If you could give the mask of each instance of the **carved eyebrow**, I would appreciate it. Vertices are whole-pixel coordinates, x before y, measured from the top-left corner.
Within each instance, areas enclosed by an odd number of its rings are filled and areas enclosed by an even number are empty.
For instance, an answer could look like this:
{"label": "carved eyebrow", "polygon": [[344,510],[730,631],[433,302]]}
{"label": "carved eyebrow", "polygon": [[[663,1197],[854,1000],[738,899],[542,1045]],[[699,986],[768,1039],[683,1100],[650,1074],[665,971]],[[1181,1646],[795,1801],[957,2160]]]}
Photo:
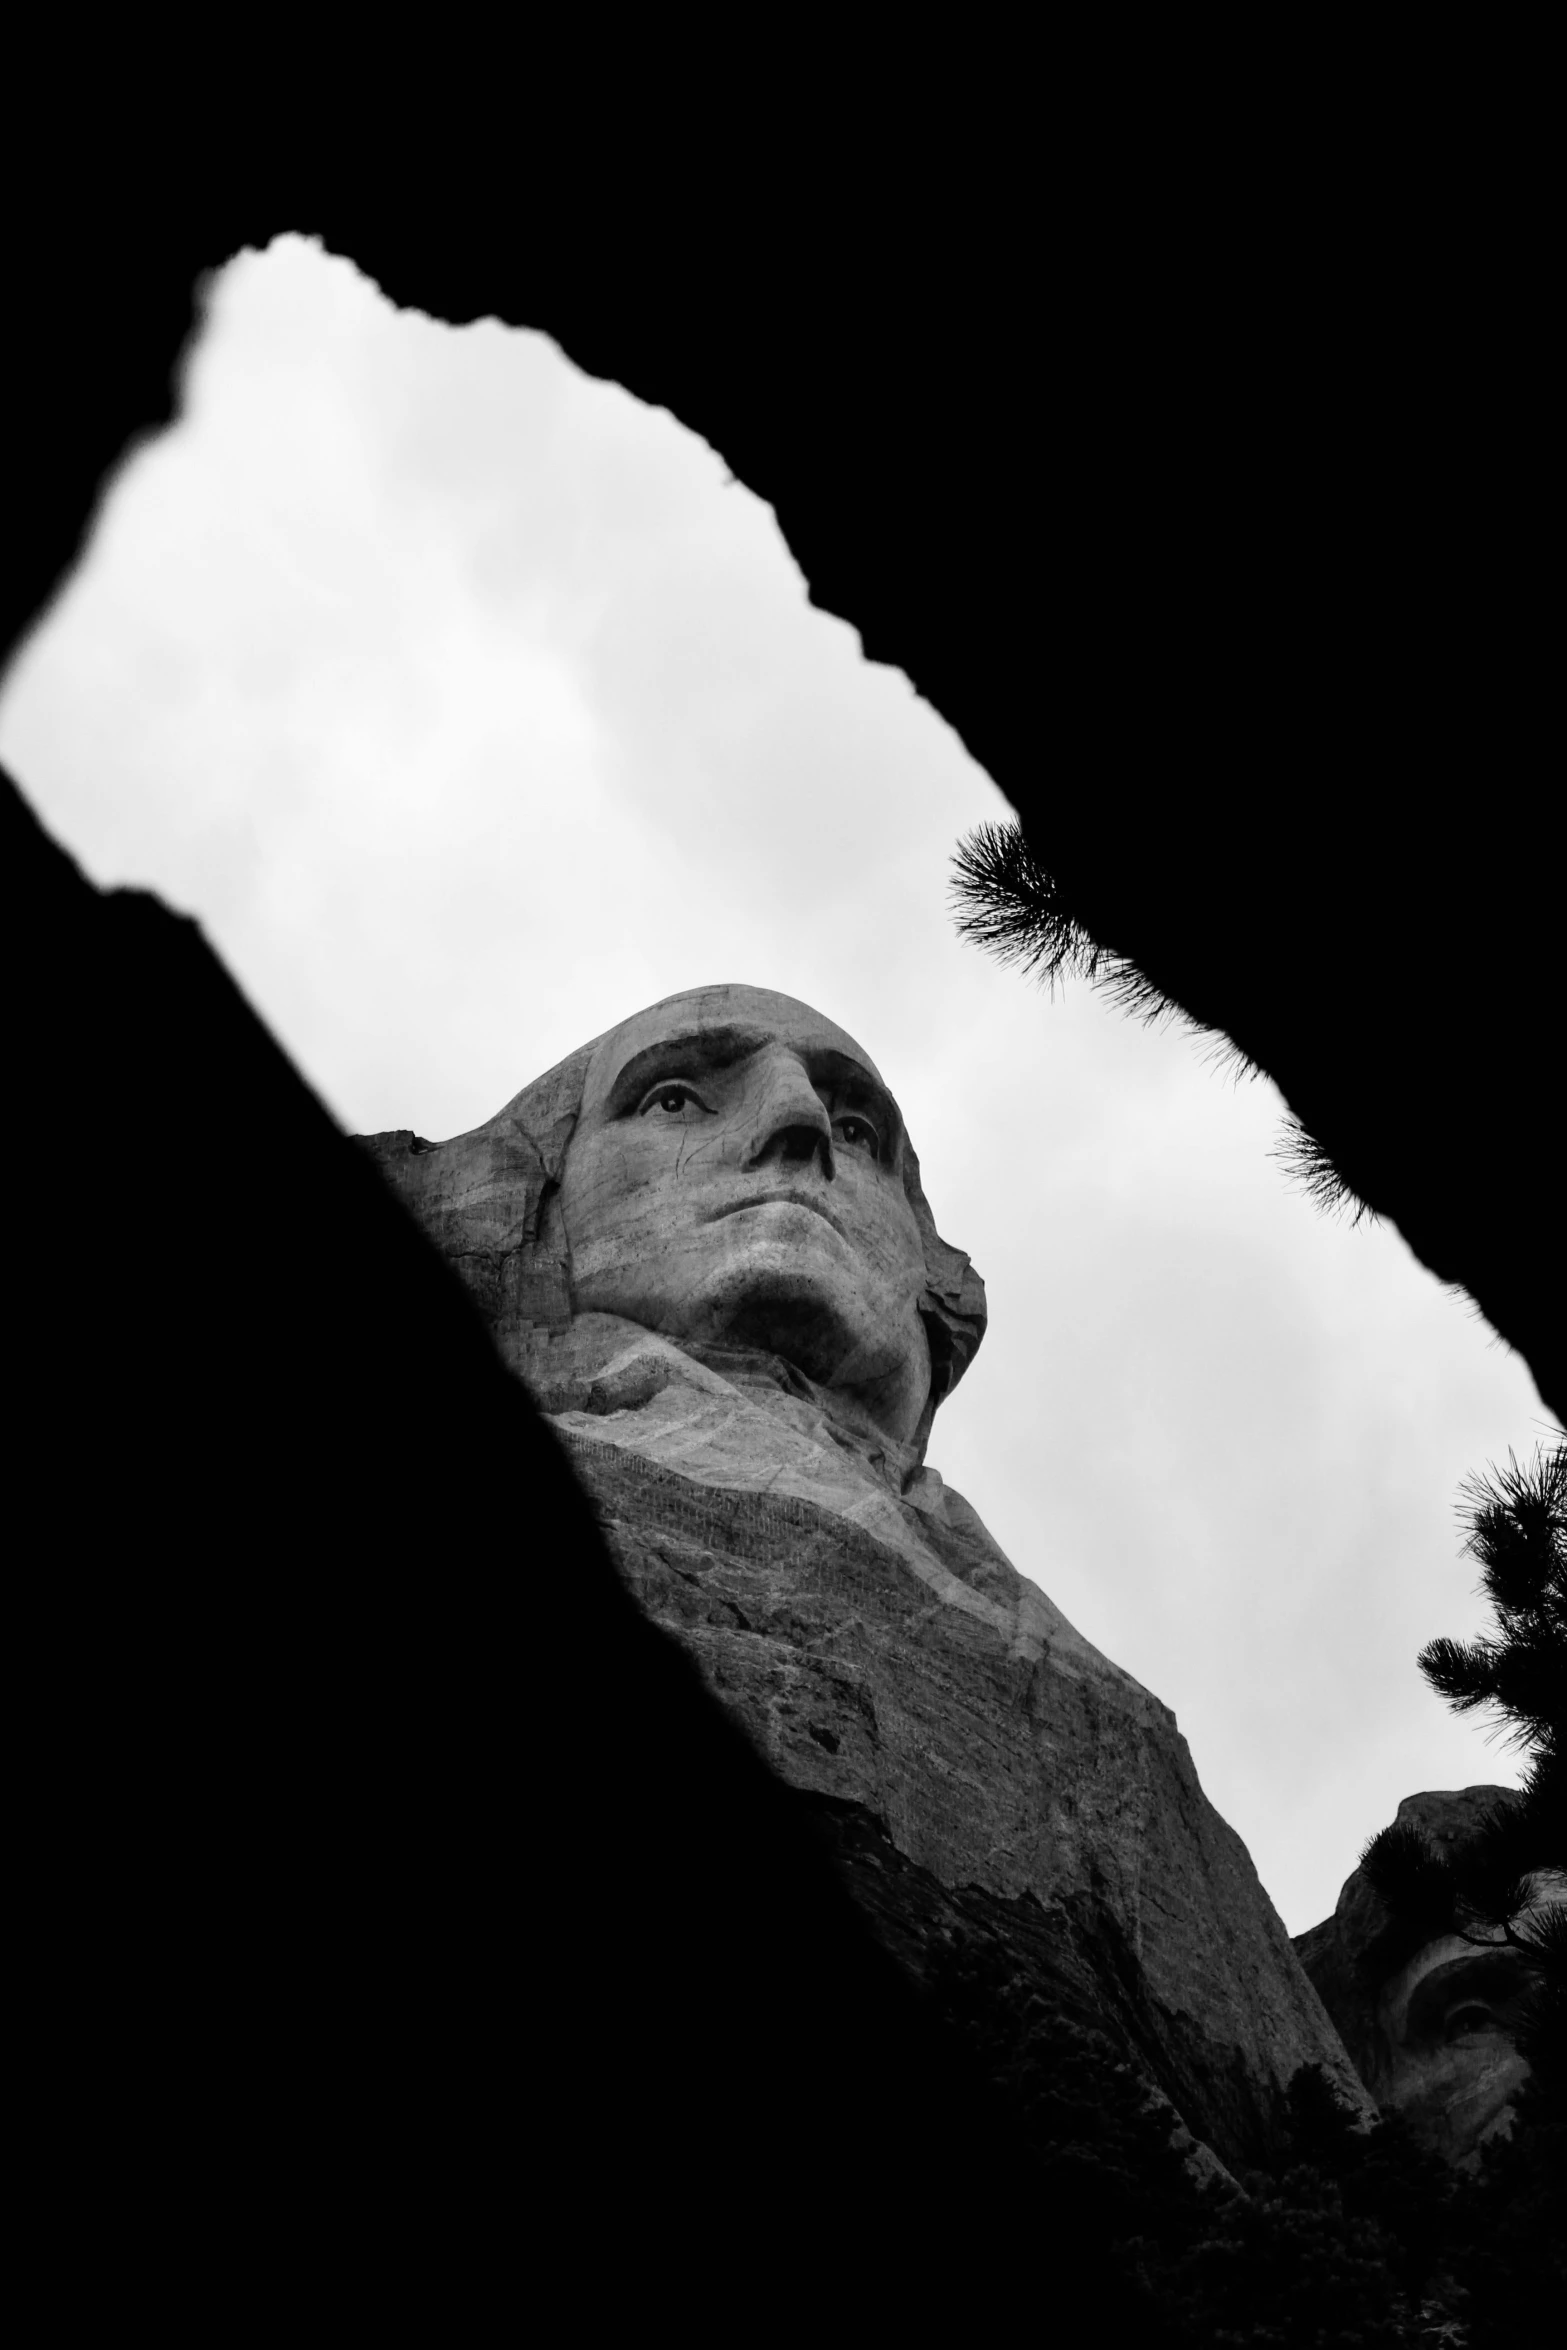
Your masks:
{"label": "carved eyebrow", "polygon": [[616,1075],[606,1096],[605,1113],[612,1120],[631,1114],[657,1078],[694,1077],[724,1069],[749,1056],[768,1040],[764,1032],[738,1027],[707,1028],[678,1033],[635,1052]]}

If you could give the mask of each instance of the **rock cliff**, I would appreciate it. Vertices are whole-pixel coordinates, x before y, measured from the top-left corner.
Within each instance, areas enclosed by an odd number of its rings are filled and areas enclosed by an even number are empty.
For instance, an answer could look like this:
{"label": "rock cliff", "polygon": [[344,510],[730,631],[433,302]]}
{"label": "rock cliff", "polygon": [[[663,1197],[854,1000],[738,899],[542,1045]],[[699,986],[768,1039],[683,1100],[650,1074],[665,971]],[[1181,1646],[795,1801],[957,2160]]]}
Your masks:
{"label": "rock cliff", "polygon": [[1321,2063],[1352,2105],[1370,2105],[1239,1839],[1206,1800],[1172,1713],[1079,1635],[1039,1587],[1010,1566],[967,1503],[928,1468],[902,1482],[872,1439],[854,1439],[802,1377],[777,1357],[697,1355],[604,1315],[521,1348],[514,1362],[569,1447],[626,1581],[650,1617],[680,1640],[713,1691],[784,1780],[815,1800],[845,1876],[882,1938],[917,1978],[956,1927],[1005,1944],[1025,1977],[1122,2045],[1203,2142],[1231,2166],[1266,2157],[1280,2089],[1300,2063]]}

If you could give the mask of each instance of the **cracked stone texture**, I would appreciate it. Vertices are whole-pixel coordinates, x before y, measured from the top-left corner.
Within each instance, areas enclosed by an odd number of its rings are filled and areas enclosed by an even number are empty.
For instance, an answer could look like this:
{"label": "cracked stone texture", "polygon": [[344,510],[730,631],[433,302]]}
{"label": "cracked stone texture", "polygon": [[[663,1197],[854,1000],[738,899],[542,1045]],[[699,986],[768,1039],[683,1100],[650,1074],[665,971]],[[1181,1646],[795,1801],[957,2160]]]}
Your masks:
{"label": "cracked stone texture", "polygon": [[[1300,2063],[1322,2063],[1350,2104],[1370,2114],[1370,2102],[1257,1877],[1244,1844],[1207,1801],[1171,1711],[1083,1639],[1036,1585],[1009,1565],[965,1501],[925,1469],[904,1497],[890,1492],[785,1364],[716,1371],[652,1335],[623,1326],[573,1332],[575,1364],[540,1348],[532,1381],[596,1503],[622,1571],[648,1613],[677,1637],[780,1775],[796,1787],[857,1806],[883,1827],[891,1847],[950,1893],[983,1896],[1026,1968],[1071,1996],[1078,2012],[1133,2050],[1194,2133],[1231,2165],[1264,2159],[1280,2090]],[[847,1869],[871,1915],[862,1856]]]}
{"label": "cracked stone texture", "polygon": [[[1030,1979],[1128,2050],[1196,2137],[1198,2170],[1265,2160],[1276,2123],[1276,2095],[1300,2063],[1321,2063],[1350,2104],[1375,2111],[1258,1878],[1244,1844],[1205,1798],[1171,1711],[1080,1636],[1042,1590],[1011,1567],[968,1504],[927,1467],[899,1494],[874,1443],[837,1423],[828,1399],[778,1358],[699,1356],[612,1316],[583,1316],[560,1332],[508,1330],[502,1350],[551,1419],[599,1511],[620,1569],[648,1615],[678,1639],[781,1777],[807,1794],[853,1808],[864,1832],[835,1840],[839,1865],[884,1940],[918,1977],[929,1936],[951,1925],[940,1901],[973,1908]],[[591,1660],[582,1660],[584,1735],[591,1736]]]}

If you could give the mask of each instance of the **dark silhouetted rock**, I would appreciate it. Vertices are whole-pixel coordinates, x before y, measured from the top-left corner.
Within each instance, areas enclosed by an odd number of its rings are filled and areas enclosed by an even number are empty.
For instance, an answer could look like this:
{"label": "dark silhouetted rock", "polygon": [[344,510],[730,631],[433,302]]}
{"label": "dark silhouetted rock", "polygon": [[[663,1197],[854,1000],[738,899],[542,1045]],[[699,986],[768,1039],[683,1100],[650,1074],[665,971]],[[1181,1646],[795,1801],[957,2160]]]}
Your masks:
{"label": "dark silhouetted rock", "polygon": [[[974,2186],[973,2140],[855,2025],[885,2005],[815,1995],[833,1910],[787,1829],[757,1827],[757,1781],[646,1623],[630,1630],[557,1449],[490,1373],[482,1338],[188,926],[145,898],[88,892],[7,797],[1,933],[17,1121],[6,1155],[16,1665],[29,1715],[19,1779],[22,2030],[43,2082],[22,2129],[56,2308],[95,2279],[116,2305],[221,2333],[271,2289],[295,2318],[314,2246],[337,2263],[305,2305],[363,2323],[373,2286],[406,2316],[419,2281],[537,2306],[541,2281],[593,2317],[613,2295],[721,2314],[737,2263],[782,2306],[804,2273],[816,2323],[832,2246],[880,2292],[963,2273],[976,2300],[1008,2259],[1074,2332],[1072,2253],[1014,2221],[1004,2157]],[[161,185],[142,110],[116,101],[84,138],[94,168],[64,196],[12,141],[7,526],[0,641],[9,650],[56,594],[125,451],[170,422],[197,283],[247,244],[318,232],[405,305],[545,330],[582,366],[674,410],[774,509],[817,601],[908,673],[1006,791],[1085,927],[1266,1068],[1345,1173],[1440,1278],[1465,1284],[1559,1410],[1564,1392],[1556,1160],[1557,866],[1494,796],[1536,784],[1548,615],[1534,547],[1549,400],[1527,163],[1480,181],[1394,167],[1315,180],[1221,152],[1202,190],[1130,127],[1070,172],[1042,310],[1032,150],[979,107],[936,173],[928,157],[966,108],[854,108],[833,140],[802,117],[769,141],[743,108],[716,169],[709,92],[687,118],[643,102],[589,142],[572,110],[487,141],[461,111],[367,170],[333,107],[266,139],[283,179],[236,199],[182,134]],[[506,1634],[519,1529],[529,1544],[527,1654]],[[591,1663],[603,1738],[586,1748],[568,1709]],[[1093,2322],[1113,2339],[1112,2280],[1095,2279]]]}
{"label": "dark silhouetted rock", "polygon": [[560,1443],[502,1364],[466,1291],[286,1060],[190,923],[138,891],[94,891],[8,788],[0,801],[1,953],[13,1023],[6,1207],[14,1723],[13,1996],[30,2063],[12,2098],[27,2161],[23,2215],[67,2307],[153,2307],[222,2336],[235,2309],[402,2322],[442,2340],[570,2283],[583,2318],[730,2294],[812,2234],[836,2310],[998,2307],[1008,2281],[974,2276],[965,2241],[1026,2219],[1008,2128],[843,1892],[815,1826],[620,1583]]}

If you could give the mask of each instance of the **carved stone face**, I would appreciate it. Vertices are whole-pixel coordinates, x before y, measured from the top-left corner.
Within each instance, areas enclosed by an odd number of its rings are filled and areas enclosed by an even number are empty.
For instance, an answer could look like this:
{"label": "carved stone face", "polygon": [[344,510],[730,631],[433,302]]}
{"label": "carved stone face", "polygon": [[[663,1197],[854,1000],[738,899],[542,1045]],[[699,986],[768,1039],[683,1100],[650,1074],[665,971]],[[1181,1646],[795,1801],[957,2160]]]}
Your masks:
{"label": "carved stone face", "polygon": [[735,985],[689,992],[641,1013],[605,1037],[594,1053],[561,1179],[560,1207],[569,1245],[575,1311],[619,1315],[678,1340],[756,1347],[785,1357],[820,1386],[843,1391],[899,1443],[912,1438],[930,1394],[932,1363],[918,1304],[927,1275],[921,1233],[903,1182],[904,1129],[897,1107],[867,1053],[826,1018],[789,998]]}
{"label": "carved stone face", "polygon": [[[1527,1960],[1507,1946],[1482,1949],[1454,1934],[1424,1945],[1380,1990],[1376,2009],[1386,2052],[1387,2077],[1376,2085],[1380,2104],[1405,2114],[1420,2141],[1458,2165],[1472,2165],[1485,2138],[1510,2125],[1513,2101],[1531,2069],[1515,2045],[1521,2010],[1533,1979]],[[1565,1897],[1561,1881],[1543,1874],[1535,1882],[1535,1907],[1557,1903]]]}
{"label": "carved stone face", "polygon": [[1470,2161],[1484,2138],[1509,2118],[1513,2098],[1530,2071],[1514,2044],[1518,2005],[1529,1979],[1523,1963],[1511,1953],[1477,1951],[1457,1937],[1445,1937],[1421,1949],[1382,1991],[1378,2010],[1389,2053],[1389,2077],[1380,2090],[1383,2106],[1405,2113],[1420,2140],[1456,2164]]}

